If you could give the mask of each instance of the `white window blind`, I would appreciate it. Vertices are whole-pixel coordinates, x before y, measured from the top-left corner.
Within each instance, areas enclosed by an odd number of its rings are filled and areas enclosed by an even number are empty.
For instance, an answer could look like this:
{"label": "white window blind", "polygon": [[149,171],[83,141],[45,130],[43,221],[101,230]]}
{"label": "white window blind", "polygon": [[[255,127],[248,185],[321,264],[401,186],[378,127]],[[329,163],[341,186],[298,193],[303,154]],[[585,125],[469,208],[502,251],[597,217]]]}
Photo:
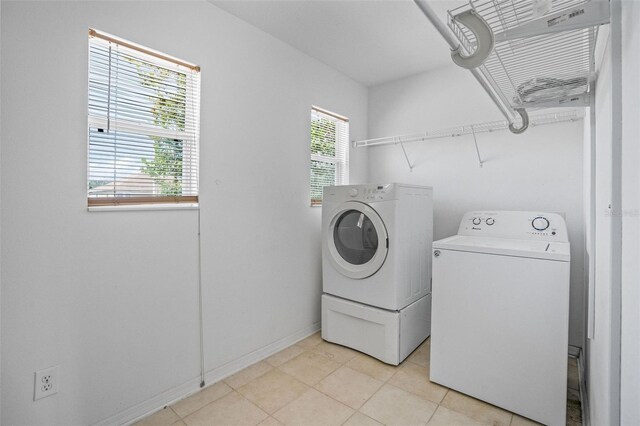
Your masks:
{"label": "white window blind", "polygon": [[91,29],[89,35],[88,139],[88,206],[129,204],[198,202],[200,79],[199,67]]}
{"label": "white window blind", "polygon": [[311,159],[310,163],[311,187],[311,205],[322,205],[323,186],[348,184],[349,166],[348,152],[349,126],[348,119],[317,107],[313,107],[311,111]]}

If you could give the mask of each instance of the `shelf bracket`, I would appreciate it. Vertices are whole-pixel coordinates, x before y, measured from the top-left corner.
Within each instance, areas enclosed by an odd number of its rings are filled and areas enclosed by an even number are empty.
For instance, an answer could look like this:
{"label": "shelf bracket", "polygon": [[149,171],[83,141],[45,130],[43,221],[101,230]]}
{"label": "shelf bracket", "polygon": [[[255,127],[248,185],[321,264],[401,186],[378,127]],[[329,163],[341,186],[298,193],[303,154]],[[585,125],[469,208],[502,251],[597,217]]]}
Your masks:
{"label": "shelf bracket", "polygon": [[410,162],[407,154],[403,143],[401,139],[398,139],[398,143],[399,143],[401,147],[405,157],[405,159],[409,168],[410,172],[412,172],[413,168],[413,167]]}
{"label": "shelf bracket", "polygon": [[475,147],[478,159],[480,169],[481,167],[482,169],[484,161],[482,161],[478,146],[477,141],[475,130],[473,124],[471,127],[471,131],[473,136]]}
{"label": "shelf bracket", "polygon": [[462,48],[459,44],[455,49],[452,49],[451,56],[454,63],[459,66],[466,69],[471,69],[476,68],[484,63],[491,53],[495,45],[495,41],[492,29],[484,19],[474,10],[470,9],[457,15],[453,16],[455,20],[469,29],[474,34],[476,41],[476,47],[473,53],[465,55],[461,52]]}

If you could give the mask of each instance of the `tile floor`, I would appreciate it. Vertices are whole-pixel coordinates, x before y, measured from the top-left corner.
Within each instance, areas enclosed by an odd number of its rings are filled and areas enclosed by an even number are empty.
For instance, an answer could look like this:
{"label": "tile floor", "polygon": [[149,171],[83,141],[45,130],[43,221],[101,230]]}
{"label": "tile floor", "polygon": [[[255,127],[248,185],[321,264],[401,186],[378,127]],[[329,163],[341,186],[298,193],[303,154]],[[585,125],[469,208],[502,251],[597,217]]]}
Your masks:
{"label": "tile floor", "polygon": [[[519,426],[538,424],[527,419],[428,381],[430,344],[429,338],[398,367],[390,366],[351,349],[324,342],[317,333],[225,379],[138,422],[138,426],[155,425],[304,425],[474,425]],[[581,424],[577,368],[576,360],[570,358],[568,380],[569,397],[567,415],[567,425],[574,426]]]}

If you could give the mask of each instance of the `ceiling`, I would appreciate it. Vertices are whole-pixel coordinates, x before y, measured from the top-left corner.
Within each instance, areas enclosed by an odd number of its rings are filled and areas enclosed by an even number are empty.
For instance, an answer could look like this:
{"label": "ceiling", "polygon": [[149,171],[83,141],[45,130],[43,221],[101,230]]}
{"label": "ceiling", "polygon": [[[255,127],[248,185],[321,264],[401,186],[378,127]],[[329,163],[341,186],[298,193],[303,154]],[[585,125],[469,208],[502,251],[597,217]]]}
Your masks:
{"label": "ceiling", "polygon": [[[414,3],[409,0],[210,0],[213,4],[307,54],[334,68],[368,87],[451,64],[448,46]],[[462,1],[429,1],[444,22],[447,10],[459,5]]]}

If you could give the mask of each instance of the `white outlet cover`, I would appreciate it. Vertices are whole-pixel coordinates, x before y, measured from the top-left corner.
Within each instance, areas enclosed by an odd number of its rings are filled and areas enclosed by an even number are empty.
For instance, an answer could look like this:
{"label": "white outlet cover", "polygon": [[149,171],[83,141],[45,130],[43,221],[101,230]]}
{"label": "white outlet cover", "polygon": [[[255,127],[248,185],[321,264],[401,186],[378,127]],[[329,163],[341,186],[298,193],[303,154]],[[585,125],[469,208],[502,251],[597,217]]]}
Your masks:
{"label": "white outlet cover", "polygon": [[44,398],[57,393],[59,385],[59,366],[55,366],[40,370],[35,372],[34,395],[34,401]]}

